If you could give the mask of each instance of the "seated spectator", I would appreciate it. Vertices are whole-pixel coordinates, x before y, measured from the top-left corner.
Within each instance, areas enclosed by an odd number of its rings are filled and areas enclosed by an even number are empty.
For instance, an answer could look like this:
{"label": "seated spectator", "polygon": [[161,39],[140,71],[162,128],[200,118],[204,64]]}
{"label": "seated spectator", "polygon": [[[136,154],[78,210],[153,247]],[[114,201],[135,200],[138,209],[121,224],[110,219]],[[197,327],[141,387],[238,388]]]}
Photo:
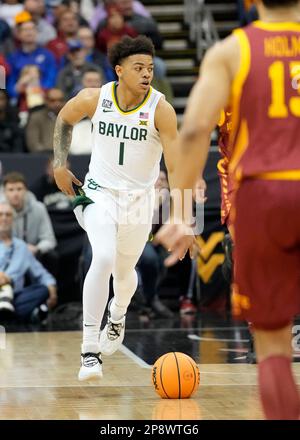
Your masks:
{"label": "seated spectator", "polygon": [[106,55],[95,49],[95,39],[94,35],[92,31],[89,27],[81,26],[78,32],[78,39],[82,44],[85,50],[86,54],[86,61],[97,65],[103,70],[104,74],[103,83],[115,80],[116,76],[111,66],[110,65]]}
{"label": "seated spectator", "polygon": [[55,27],[57,27],[57,24],[61,15],[65,12],[70,9],[68,4],[65,3],[68,3],[62,0],[46,0],[46,18],[47,22],[51,24]]}
{"label": "seated spectator", "polygon": [[162,93],[163,93],[167,101],[171,104],[173,104],[174,95],[173,92],[172,86],[166,74],[166,65],[164,61],[159,57],[155,56],[154,59],[154,74],[153,79],[151,85],[156,89]]}
{"label": "seated spectator", "polygon": [[70,40],[68,44],[69,50],[67,57],[69,62],[60,72],[58,76],[57,85],[64,93],[66,99],[70,99],[76,92],[80,87],[82,83],[82,77],[85,70],[91,68],[98,69],[102,73],[100,69],[95,65],[91,63],[85,61],[85,51],[82,44],[79,40]]}
{"label": "seated spectator", "polygon": [[[115,3],[115,0],[105,0],[102,4],[97,6],[90,21],[90,25],[95,32],[98,27],[99,23],[107,18],[107,6]],[[147,17],[151,17],[150,13],[140,1],[133,0],[133,12],[141,16]],[[123,2],[119,2],[119,4],[122,8],[122,12],[126,14],[126,9],[128,6],[131,10],[131,2],[127,0],[123,0]]]}
{"label": "seated spectator", "polygon": [[23,10],[23,6],[22,3],[17,0],[2,0],[1,4],[0,5],[0,18],[6,21],[10,28],[13,28],[15,24],[14,17]]}
{"label": "seated spectator", "polygon": [[47,91],[45,95],[45,107],[30,114],[26,130],[26,139],[27,147],[30,152],[48,152],[53,150],[53,136],[56,119],[57,116],[64,104],[64,96],[62,91],[56,88],[52,88]]}
{"label": "seated spectator", "polygon": [[[115,0],[114,3],[119,7],[127,25],[129,25],[134,28],[137,33],[144,35],[152,39],[154,45],[157,50],[161,49],[162,45],[162,38],[157,26],[156,22],[150,17],[146,17],[138,14],[134,11],[134,4],[133,0]],[[106,26],[107,19],[99,23],[97,30],[97,36],[102,29]]]}
{"label": "seated spectator", "polygon": [[[69,197],[59,190],[55,182],[53,174],[53,158],[51,154],[48,159],[46,165],[45,171],[33,184],[30,188],[30,190],[36,197],[38,201],[43,203],[51,217],[51,213],[63,210],[72,210],[72,205],[71,200]],[[71,164],[68,162],[68,167]]]}
{"label": "seated spectator", "polygon": [[0,205],[0,320],[15,316],[24,319],[30,319],[41,305],[46,303],[50,309],[55,307],[57,301],[56,288],[56,282],[52,275],[46,270],[30,251],[23,240],[13,237],[12,231],[13,221],[13,211],[10,205],[3,201]]}
{"label": "seated spectator", "polygon": [[37,38],[38,44],[42,46],[47,44],[50,41],[56,38],[57,33],[54,27],[43,18],[45,11],[45,0],[24,0],[24,8],[31,16],[37,27],[38,39]]}
{"label": "seated spectator", "polygon": [[4,196],[7,202],[11,205],[14,210],[14,222],[13,227],[14,235],[26,242],[28,248],[36,258],[38,258],[49,271],[55,275],[57,270],[57,256],[55,252],[56,241],[52,225],[46,208],[41,202],[37,201],[35,197],[28,189],[25,178],[21,173],[15,172],[11,172],[3,177]]}
{"label": "seated spectator", "polygon": [[9,98],[7,92],[4,90],[0,90],[0,153],[19,153],[25,151],[24,134],[22,129],[20,128],[18,114],[16,109],[9,104]]}
{"label": "seated spectator", "polygon": [[41,85],[41,77],[39,69],[36,65],[32,65],[28,64],[22,68],[19,78],[15,86],[15,90],[18,92],[19,96],[18,103],[19,111],[24,113],[37,107],[43,106],[44,102],[44,91]]}
{"label": "seated spectator", "polygon": [[[72,140],[70,148],[70,154],[91,154],[92,148],[92,124],[90,118],[85,118],[78,122],[73,128],[72,136]],[[85,88],[100,88],[102,84],[102,79],[101,74],[98,69],[89,68],[83,73],[82,82],[80,89]]]}
{"label": "seated spectator", "polygon": [[101,73],[98,69],[92,68],[87,68],[84,72],[82,78],[82,88],[99,88],[101,87],[103,83],[103,79],[102,78]]}
{"label": "seated spectator", "polygon": [[46,18],[49,23],[56,25],[60,19],[61,15],[67,11],[73,12],[77,16],[80,26],[89,26],[88,22],[85,18],[80,9],[82,3],[87,3],[85,2],[89,0],[84,0],[81,4],[76,0],[46,0],[47,12]]}
{"label": "seated spectator", "polygon": [[127,35],[133,38],[137,37],[138,33],[129,25],[125,23],[125,19],[121,12],[120,8],[114,4],[107,7],[107,13],[108,13],[106,26],[100,31],[97,35],[96,41],[97,47],[100,51],[106,54],[108,50],[111,46],[119,41],[123,36]]}
{"label": "seated spectator", "polygon": [[16,85],[20,77],[21,72],[24,66],[28,65],[35,65],[39,68],[41,85],[43,89],[47,89],[53,87],[55,83],[57,71],[54,57],[48,50],[38,45],[37,40],[37,29],[35,23],[32,21],[26,21],[17,25],[16,30],[16,35],[20,43],[20,48],[7,57],[8,62],[11,68],[11,73],[8,78],[7,85],[7,89],[10,96],[16,98],[20,95],[16,87]]}
{"label": "seated spectator", "polygon": [[63,57],[69,52],[68,41],[77,39],[77,35],[79,28],[79,20],[76,14],[69,9],[68,9],[59,16],[57,24],[58,36],[47,44],[47,48],[52,52],[56,60],[57,65],[59,68],[62,64]]}

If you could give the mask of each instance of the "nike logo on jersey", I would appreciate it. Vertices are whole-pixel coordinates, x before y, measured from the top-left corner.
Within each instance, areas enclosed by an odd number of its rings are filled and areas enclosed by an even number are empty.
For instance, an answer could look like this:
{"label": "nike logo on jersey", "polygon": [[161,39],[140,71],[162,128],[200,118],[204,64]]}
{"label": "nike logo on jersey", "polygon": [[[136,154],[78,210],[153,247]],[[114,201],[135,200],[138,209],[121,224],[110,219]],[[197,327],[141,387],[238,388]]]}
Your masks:
{"label": "nike logo on jersey", "polygon": [[114,112],[114,110],[103,109],[103,112]]}

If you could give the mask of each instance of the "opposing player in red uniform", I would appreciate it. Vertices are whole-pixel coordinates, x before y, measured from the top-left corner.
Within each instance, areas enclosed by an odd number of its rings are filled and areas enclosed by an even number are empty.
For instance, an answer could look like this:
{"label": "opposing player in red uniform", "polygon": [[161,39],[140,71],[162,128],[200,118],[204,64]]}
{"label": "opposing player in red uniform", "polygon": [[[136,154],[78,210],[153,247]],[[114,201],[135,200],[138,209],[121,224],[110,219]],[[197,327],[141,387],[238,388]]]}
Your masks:
{"label": "opposing player in red uniform", "polygon": [[[174,175],[174,184],[183,191],[187,188],[192,188],[199,173],[203,171],[208,154],[210,134],[218,120],[221,109],[231,106],[233,119],[229,173],[238,187],[231,213],[233,217],[235,249],[235,281],[233,297],[233,311],[236,317],[253,322],[258,365],[258,377],[261,400],[267,419],[298,419],[300,415],[300,398],[291,368],[292,345],[291,340],[291,326],[295,315],[300,312],[300,225],[299,221],[300,207],[300,84],[300,27],[299,0],[256,0],[260,20],[243,29],[238,30],[231,36],[211,49],[207,54],[201,68],[201,75],[190,97],[179,139],[177,166]],[[155,239],[173,251],[167,262],[172,263],[183,256],[194,238],[187,234],[188,225],[175,223],[162,228]]]}

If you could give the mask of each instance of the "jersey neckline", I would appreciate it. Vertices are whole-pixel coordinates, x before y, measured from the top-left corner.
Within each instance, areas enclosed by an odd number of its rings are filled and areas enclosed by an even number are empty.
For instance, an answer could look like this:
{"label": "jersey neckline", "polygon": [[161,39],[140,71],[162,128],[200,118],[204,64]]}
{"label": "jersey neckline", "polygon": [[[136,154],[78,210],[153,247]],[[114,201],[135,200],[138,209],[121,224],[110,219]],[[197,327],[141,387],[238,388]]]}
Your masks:
{"label": "jersey neckline", "polygon": [[116,91],[117,86],[117,82],[113,82],[112,86],[113,90],[112,91],[112,95],[113,101],[117,109],[121,114],[126,115],[134,113],[138,111],[149,99],[151,95],[152,91],[152,86],[150,86],[149,90],[145,96],[142,102],[137,106],[132,109],[126,111],[121,109],[118,102]]}
{"label": "jersey neckline", "polygon": [[296,31],[300,32],[300,22],[269,22],[258,20],[253,22],[253,26],[260,29],[264,30],[273,31]]}

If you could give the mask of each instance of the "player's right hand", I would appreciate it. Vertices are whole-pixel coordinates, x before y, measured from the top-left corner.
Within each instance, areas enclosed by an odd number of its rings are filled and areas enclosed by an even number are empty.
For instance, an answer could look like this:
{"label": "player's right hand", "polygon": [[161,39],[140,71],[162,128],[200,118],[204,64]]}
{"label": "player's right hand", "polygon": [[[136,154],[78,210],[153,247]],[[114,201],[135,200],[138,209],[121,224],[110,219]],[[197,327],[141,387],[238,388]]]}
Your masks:
{"label": "player's right hand", "polygon": [[196,242],[193,232],[192,228],[185,224],[176,224],[166,224],[162,226],[155,236],[153,243],[162,245],[171,253],[164,262],[165,267],[169,267],[175,264],[184,258],[188,250],[190,251],[190,256],[192,259],[193,255],[194,246]]}
{"label": "player's right hand", "polygon": [[64,167],[60,167],[54,168],[54,178],[57,185],[60,190],[67,195],[74,196],[75,198],[75,193],[72,184],[73,181],[77,186],[82,186],[82,184],[74,175],[70,170],[63,166]]}

